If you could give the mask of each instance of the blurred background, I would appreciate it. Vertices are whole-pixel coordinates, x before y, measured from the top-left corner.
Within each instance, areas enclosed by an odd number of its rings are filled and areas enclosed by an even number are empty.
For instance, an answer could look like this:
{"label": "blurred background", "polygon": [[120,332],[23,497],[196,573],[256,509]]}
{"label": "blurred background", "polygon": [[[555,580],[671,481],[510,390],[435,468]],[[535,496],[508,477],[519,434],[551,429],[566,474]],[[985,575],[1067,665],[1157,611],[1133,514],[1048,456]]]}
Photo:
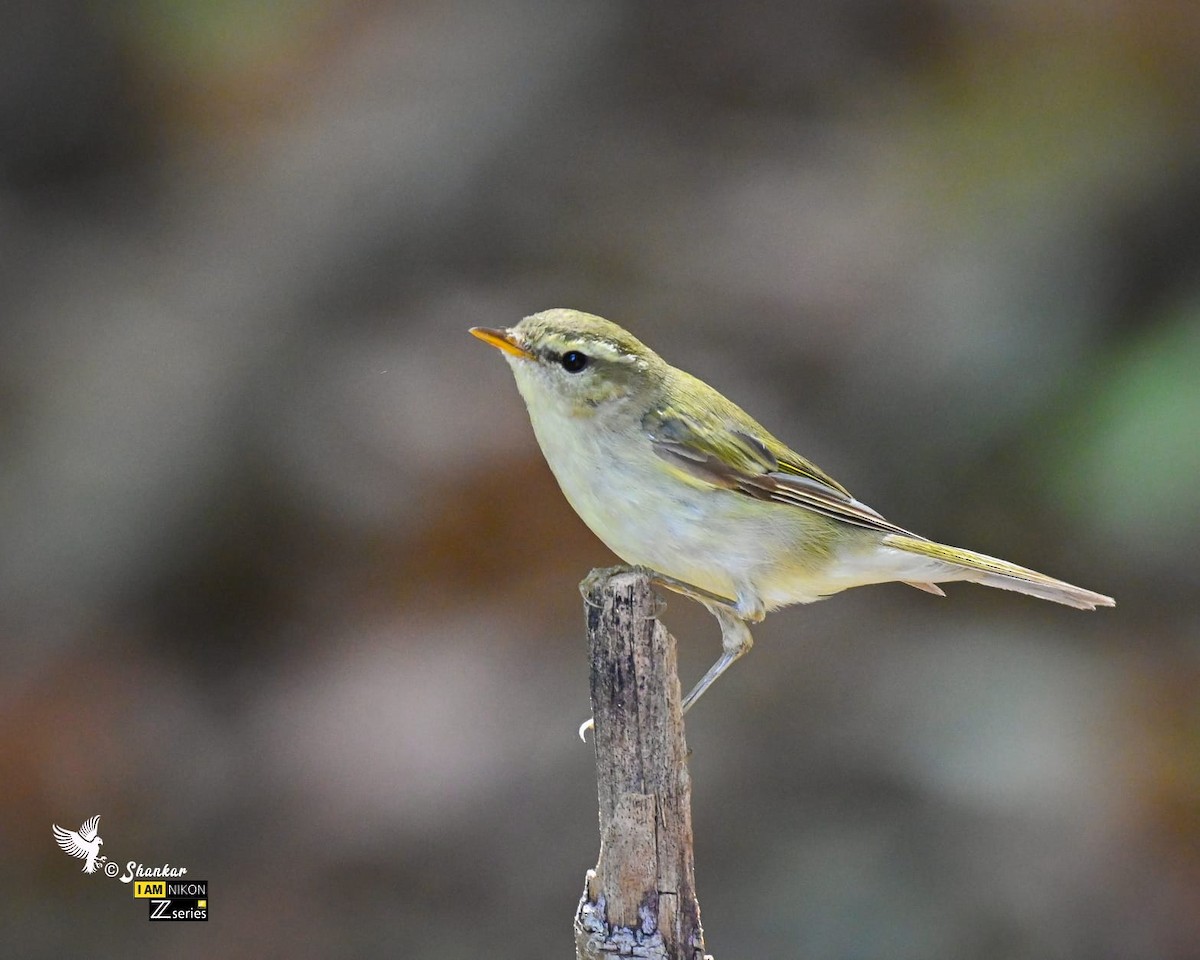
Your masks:
{"label": "blurred background", "polygon": [[[1200,8],[1179,0],[806,0],[794,3],[250,0],[6,3],[0,51],[0,920],[6,956],[569,958],[573,909],[598,847],[593,757],[574,732],[589,712],[580,578],[613,559],[570,511],[543,463],[506,364],[465,331],[568,305],[610,317],[727,394],[897,523],[1116,595],[1118,608],[1091,614],[963,584],[943,600],[889,585],[774,614],[755,631],[757,646],[689,715],[698,887],[710,952],[720,957],[1042,960],[1200,957],[1200,376]],[[211,884],[209,923],[151,925],[126,884],[83,873],[53,845],[51,823],[75,828],[95,813],[111,859],[180,865]],[[679,640],[685,688],[716,658],[719,633],[705,611],[674,598],[664,619]]]}

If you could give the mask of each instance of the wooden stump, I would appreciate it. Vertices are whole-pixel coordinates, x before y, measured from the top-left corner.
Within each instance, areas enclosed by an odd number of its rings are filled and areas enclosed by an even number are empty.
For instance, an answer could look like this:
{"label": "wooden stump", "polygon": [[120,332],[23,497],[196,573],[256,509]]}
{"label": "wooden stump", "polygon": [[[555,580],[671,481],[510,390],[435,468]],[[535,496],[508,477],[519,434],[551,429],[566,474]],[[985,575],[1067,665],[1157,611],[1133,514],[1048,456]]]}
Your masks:
{"label": "wooden stump", "polygon": [[674,640],[656,618],[663,606],[643,574],[618,568],[593,572],[583,584],[591,659],[591,697],[593,709],[601,846],[597,868],[588,872],[575,920],[577,960],[595,960],[616,955],[671,960],[704,960],[703,937],[695,891],[690,796]]}

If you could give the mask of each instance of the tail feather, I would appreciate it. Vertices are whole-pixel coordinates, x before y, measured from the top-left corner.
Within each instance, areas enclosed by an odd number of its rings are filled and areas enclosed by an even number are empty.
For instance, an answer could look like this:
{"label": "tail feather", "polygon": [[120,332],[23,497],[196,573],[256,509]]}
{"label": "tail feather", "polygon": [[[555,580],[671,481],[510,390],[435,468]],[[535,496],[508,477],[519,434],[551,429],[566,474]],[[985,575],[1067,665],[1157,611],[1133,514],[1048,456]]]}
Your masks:
{"label": "tail feather", "polygon": [[942,597],[946,596],[944,591],[934,583],[928,582],[906,580],[902,582],[921,591]]}
{"label": "tail feather", "polygon": [[1110,597],[1081,588],[1009,562],[967,550],[899,534],[889,534],[883,539],[887,545],[947,565],[947,576],[929,578],[936,581],[965,580],[997,588],[1015,591],[1081,609],[1115,606],[1115,601]]}

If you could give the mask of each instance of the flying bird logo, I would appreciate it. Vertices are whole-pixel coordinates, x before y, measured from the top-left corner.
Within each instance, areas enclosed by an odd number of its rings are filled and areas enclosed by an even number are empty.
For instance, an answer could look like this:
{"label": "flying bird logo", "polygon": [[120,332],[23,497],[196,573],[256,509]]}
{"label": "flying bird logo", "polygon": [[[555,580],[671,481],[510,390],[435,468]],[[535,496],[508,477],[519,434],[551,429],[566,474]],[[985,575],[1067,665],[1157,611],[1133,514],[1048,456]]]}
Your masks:
{"label": "flying bird logo", "polygon": [[90,874],[95,872],[97,868],[96,859],[103,841],[97,834],[100,816],[96,815],[84,822],[78,831],[67,830],[56,825],[52,826],[54,836],[61,849],[73,857],[86,859],[82,872]]}

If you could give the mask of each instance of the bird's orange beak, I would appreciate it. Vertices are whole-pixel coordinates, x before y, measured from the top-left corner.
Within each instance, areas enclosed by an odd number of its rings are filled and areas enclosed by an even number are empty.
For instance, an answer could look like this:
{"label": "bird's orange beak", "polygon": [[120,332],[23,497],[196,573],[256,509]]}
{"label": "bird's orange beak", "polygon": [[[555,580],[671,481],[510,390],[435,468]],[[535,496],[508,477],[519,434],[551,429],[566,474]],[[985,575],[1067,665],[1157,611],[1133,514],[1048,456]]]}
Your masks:
{"label": "bird's orange beak", "polygon": [[530,359],[532,355],[517,343],[510,331],[478,327],[472,327],[469,331],[473,336],[503,351],[522,358]]}

